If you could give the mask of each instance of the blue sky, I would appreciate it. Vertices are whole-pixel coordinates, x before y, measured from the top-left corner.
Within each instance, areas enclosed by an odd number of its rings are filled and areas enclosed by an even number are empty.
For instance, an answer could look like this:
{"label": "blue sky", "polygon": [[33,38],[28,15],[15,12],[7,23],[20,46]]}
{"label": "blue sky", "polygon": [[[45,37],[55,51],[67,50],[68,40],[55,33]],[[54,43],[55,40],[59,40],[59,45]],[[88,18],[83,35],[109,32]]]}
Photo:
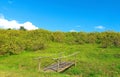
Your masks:
{"label": "blue sky", "polygon": [[[120,32],[120,0],[0,0],[0,13],[1,19],[3,16],[5,21],[6,19],[8,23],[9,22],[15,20],[16,25],[18,23],[23,25],[26,24],[27,21],[29,26],[30,23],[32,28],[33,25],[34,26],[45,29],[53,31],[75,31],[84,31],[86,32],[101,31],[111,30],[115,31]],[[1,21],[1,25],[2,23],[4,21]]]}

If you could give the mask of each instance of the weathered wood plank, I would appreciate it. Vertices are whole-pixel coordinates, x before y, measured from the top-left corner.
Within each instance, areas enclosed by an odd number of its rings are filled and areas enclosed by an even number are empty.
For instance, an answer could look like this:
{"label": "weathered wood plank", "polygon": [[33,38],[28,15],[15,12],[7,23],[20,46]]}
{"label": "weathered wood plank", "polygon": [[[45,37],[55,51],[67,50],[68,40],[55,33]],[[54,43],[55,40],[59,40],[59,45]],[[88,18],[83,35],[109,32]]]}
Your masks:
{"label": "weathered wood plank", "polygon": [[57,63],[55,64],[53,64],[45,68],[44,71],[52,71],[61,72],[65,70],[74,65],[74,62],[63,62],[59,63],[59,68]]}

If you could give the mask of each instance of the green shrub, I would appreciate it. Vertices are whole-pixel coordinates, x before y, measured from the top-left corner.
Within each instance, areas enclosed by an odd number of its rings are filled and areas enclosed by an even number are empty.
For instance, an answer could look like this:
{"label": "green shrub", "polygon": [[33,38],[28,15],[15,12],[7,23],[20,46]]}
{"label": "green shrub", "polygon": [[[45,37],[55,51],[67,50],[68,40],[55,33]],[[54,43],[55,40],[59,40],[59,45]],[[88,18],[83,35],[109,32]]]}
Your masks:
{"label": "green shrub", "polygon": [[53,32],[52,35],[52,41],[57,42],[64,42],[65,36],[63,32]]}

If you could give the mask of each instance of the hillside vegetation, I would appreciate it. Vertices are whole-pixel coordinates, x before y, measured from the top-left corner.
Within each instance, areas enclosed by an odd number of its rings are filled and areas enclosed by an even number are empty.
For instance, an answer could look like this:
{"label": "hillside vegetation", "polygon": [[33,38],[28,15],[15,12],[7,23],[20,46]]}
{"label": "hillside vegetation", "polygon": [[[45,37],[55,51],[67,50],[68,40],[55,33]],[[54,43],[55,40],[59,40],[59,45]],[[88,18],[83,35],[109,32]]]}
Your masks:
{"label": "hillside vegetation", "polygon": [[90,33],[80,32],[52,32],[45,30],[40,29],[38,30],[24,31],[26,30],[2,30],[1,28],[0,33],[0,55],[4,55],[7,54],[11,55],[14,54],[18,54],[22,52],[23,51],[34,51],[38,50],[45,49],[47,48],[47,44],[50,42],[54,42],[70,44],[71,45],[76,44],[80,45],[87,44],[97,44],[101,45],[99,46],[103,48],[112,47],[120,47],[120,33],[110,31],[104,32],[94,32]]}
{"label": "hillside vegetation", "polygon": [[[120,33],[118,32],[109,31],[103,32],[93,32],[89,33],[83,32],[59,32],[61,31],[55,32],[51,32],[46,30],[42,30],[42,29],[28,31],[24,30],[2,30],[1,28],[0,33],[0,77],[120,77]],[[37,60],[32,59],[41,56],[50,56],[57,57],[53,55],[62,52],[64,52],[63,56],[64,55],[68,55],[75,52],[79,52],[77,51],[81,52],[77,55],[77,66],[69,69],[62,73],[58,73],[52,72],[47,73],[42,71],[38,73],[38,64]],[[53,60],[49,59],[45,59],[43,60],[42,61],[42,68],[50,63],[54,62]],[[70,57],[66,60],[74,60],[74,57]]]}

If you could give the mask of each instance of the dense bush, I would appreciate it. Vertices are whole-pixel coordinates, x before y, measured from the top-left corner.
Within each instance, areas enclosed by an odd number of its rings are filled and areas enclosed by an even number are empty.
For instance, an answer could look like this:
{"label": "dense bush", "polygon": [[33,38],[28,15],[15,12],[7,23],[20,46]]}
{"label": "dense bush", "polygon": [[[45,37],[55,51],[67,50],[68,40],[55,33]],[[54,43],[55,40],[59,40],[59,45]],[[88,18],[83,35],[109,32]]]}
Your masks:
{"label": "dense bush", "polygon": [[64,42],[65,36],[66,35],[62,32],[53,32],[52,35],[52,41],[57,42]]}
{"label": "dense bush", "polygon": [[[45,49],[46,45],[45,41],[47,40],[43,38],[46,38],[44,34],[46,33],[40,33],[39,31],[39,30],[28,31],[22,30],[0,30],[0,35],[1,33],[0,38],[0,55],[8,54],[12,55],[13,54],[18,54],[25,50],[34,51],[42,49]],[[42,31],[46,32],[47,35],[47,31],[41,30],[40,31]]]}
{"label": "dense bush", "polygon": [[47,45],[47,43],[51,42],[55,42],[71,44],[83,44],[87,43],[94,44],[98,44],[102,45],[100,47],[104,48],[111,47],[120,47],[120,33],[118,32],[109,31],[103,32],[93,32],[89,33],[83,32],[52,32],[45,30],[41,29],[35,30],[31,30],[29,31],[21,29],[19,30],[6,30],[0,29],[0,55],[8,54],[12,55],[10,54],[18,54],[25,50],[30,51],[35,51],[43,49],[45,49]]}

